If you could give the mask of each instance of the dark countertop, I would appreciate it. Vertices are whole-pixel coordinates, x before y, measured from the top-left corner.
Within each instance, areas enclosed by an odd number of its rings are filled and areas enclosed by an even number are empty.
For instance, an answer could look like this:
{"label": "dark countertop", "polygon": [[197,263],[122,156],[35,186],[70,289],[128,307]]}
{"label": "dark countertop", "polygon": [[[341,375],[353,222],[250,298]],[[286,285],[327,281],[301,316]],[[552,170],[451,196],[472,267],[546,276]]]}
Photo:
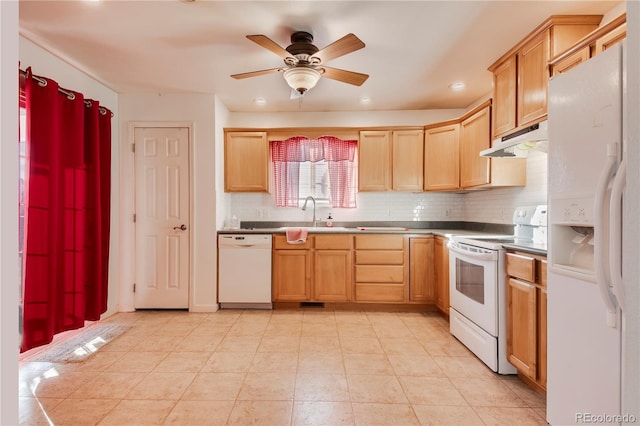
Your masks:
{"label": "dark countertop", "polygon": [[538,255],[547,256],[547,244],[521,243],[511,243],[509,244],[503,244],[503,248],[511,250],[516,250]]}
{"label": "dark countertop", "polygon": [[[310,226],[308,222],[243,222],[240,229],[227,229],[217,230],[218,234],[284,234],[286,227],[306,227],[310,234],[337,233],[353,233],[372,234],[381,233],[386,234],[390,233],[413,234],[433,234],[449,238],[453,235],[488,234],[513,234],[513,225],[477,223],[473,222],[447,221],[400,221],[376,222],[362,221],[360,222],[334,222],[334,226],[330,228],[322,224],[315,228]],[[404,231],[398,228],[407,228]]]}
{"label": "dark countertop", "polygon": [[[333,234],[342,233],[365,234],[387,234],[436,235],[450,238],[454,235],[513,234],[513,225],[492,224],[469,222],[449,222],[443,221],[421,222],[400,222],[396,221],[382,222],[362,222],[354,223],[350,222],[335,222],[333,227],[328,227],[321,225],[315,228],[311,227],[305,222],[243,222],[241,229],[226,229],[218,230],[217,234],[285,234],[285,227],[306,227],[310,234]],[[519,243],[510,243],[502,245],[506,249],[517,250],[533,254],[547,256],[547,244]],[[397,228],[407,228],[403,230]],[[366,229],[361,230],[362,226]]]}

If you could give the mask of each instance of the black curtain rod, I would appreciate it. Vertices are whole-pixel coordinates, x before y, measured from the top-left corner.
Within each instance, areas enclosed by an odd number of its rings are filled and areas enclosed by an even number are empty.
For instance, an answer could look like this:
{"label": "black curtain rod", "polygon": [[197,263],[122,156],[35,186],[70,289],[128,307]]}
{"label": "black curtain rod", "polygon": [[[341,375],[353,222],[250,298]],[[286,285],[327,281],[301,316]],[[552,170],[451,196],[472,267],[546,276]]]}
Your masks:
{"label": "black curtain rod", "polygon": [[[75,100],[76,97],[74,93],[65,89],[58,87],[58,91],[66,96],[71,100]],[[38,82],[39,85],[43,87],[47,86],[47,80],[39,77],[32,74],[31,77]],[[107,109],[104,107],[98,107],[99,111],[103,116],[107,113]],[[19,68],[19,71],[23,77],[27,78],[29,74],[25,71]],[[93,104],[88,100],[84,100],[85,106],[89,107]],[[113,112],[111,112],[111,116],[114,116]]]}

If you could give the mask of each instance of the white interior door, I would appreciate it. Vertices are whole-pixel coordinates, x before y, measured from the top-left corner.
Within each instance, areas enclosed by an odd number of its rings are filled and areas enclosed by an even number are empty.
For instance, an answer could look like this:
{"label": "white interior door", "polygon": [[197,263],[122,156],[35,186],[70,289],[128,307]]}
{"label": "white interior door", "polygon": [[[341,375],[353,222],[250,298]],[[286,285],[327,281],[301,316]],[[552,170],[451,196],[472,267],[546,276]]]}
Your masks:
{"label": "white interior door", "polygon": [[184,127],[136,127],[134,131],[136,194],[135,198],[136,220],[136,280],[134,300],[135,308],[150,308],[179,309],[188,308],[189,290],[189,241],[190,237],[189,208],[189,129]]}

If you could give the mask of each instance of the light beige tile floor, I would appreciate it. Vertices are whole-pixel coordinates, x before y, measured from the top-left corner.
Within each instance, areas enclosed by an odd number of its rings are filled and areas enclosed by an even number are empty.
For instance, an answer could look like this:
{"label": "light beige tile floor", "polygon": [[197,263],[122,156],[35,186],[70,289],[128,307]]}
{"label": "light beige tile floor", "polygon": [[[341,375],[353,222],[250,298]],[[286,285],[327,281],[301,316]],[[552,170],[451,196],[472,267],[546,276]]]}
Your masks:
{"label": "light beige tile floor", "polygon": [[544,424],[545,400],[515,376],[500,376],[491,371],[449,333],[447,320],[434,313],[335,312],[322,310],[280,311],[225,310],[209,314],[166,311],[145,311],[118,314],[104,321],[131,325],[129,330],[85,361],[77,363],[20,362],[20,423],[27,425],[250,425],[388,425],[438,424],[447,425]]}

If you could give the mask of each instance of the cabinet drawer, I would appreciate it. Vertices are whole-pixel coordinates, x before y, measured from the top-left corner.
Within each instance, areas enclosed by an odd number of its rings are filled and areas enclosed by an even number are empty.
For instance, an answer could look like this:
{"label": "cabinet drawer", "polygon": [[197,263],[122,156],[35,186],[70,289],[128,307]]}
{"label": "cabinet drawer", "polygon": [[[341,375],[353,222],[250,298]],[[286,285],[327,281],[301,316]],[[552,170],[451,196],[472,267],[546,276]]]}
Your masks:
{"label": "cabinet drawer", "polygon": [[355,249],[384,250],[402,250],[404,247],[404,237],[401,235],[357,235],[355,238]]}
{"label": "cabinet drawer", "polygon": [[507,253],[506,258],[506,271],[508,275],[522,279],[531,282],[536,282],[535,267],[536,258],[535,258],[519,254]]}
{"label": "cabinet drawer", "polygon": [[404,262],[404,251],[390,251],[370,250],[365,251],[356,251],[356,264],[363,265],[402,265]]}
{"label": "cabinet drawer", "polygon": [[383,283],[404,283],[404,266],[378,265],[356,265],[355,270],[355,278],[356,282]]}
{"label": "cabinet drawer", "polygon": [[315,241],[314,245],[316,249],[348,250],[351,249],[352,243],[352,235],[344,234],[346,235],[320,235],[314,237]]}
{"label": "cabinet drawer", "polygon": [[273,242],[273,248],[276,249],[295,250],[300,249],[308,249],[312,248],[313,244],[312,245],[313,237],[307,237],[306,242],[299,244],[291,244],[287,243],[286,236],[284,235],[274,235]]}
{"label": "cabinet drawer", "polygon": [[383,284],[359,283],[355,287],[355,295],[356,301],[363,302],[404,302],[404,285]]}

